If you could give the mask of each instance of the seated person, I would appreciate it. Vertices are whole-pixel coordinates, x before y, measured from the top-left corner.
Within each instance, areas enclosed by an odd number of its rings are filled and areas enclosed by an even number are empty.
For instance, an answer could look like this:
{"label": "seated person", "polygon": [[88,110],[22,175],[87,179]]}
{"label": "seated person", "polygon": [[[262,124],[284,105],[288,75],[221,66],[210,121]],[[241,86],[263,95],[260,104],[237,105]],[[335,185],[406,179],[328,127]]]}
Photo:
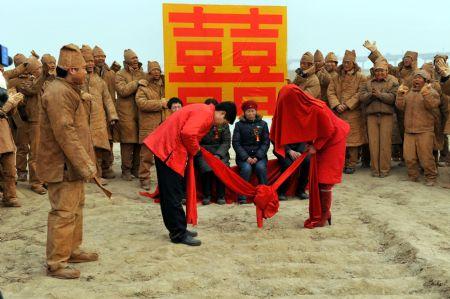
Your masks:
{"label": "seated person", "polygon": [[[281,168],[282,173],[298,158],[306,151],[307,143],[296,143],[285,146],[285,151],[286,155],[284,158],[278,154],[274,150],[274,153],[277,158]],[[299,169],[298,184],[295,195],[301,200],[309,199],[309,197],[305,190],[308,183],[309,171],[310,157],[306,157],[304,162],[300,165]],[[289,179],[286,182],[282,184],[278,190],[279,200],[286,200],[286,192],[289,187]]]}
{"label": "seated person", "polygon": [[[241,177],[249,182],[253,169],[256,173],[260,185],[261,184],[267,184],[267,153],[270,145],[268,125],[257,112],[257,103],[253,101],[247,101],[242,104],[242,109],[244,114],[236,124],[233,133],[232,144],[236,154],[236,163],[239,168]],[[247,201],[245,196],[240,195],[238,198],[238,204],[245,204]]]}
{"label": "seated person", "polygon": [[[231,146],[231,132],[228,124],[218,126],[214,125],[209,132],[200,142],[201,146],[221,160],[224,164],[229,165],[230,156],[229,155],[229,150]],[[195,159],[195,164],[197,171],[199,171],[201,179],[203,197],[202,204],[206,205],[210,204],[212,187],[214,180],[216,183],[216,187],[217,203],[221,205],[226,203],[225,200],[225,186],[214,174],[210,166],[205,161],[201,154],[198,154]],[[204,104],[212,105],[216,105],[219,103],[214,99],[207,99]]]}

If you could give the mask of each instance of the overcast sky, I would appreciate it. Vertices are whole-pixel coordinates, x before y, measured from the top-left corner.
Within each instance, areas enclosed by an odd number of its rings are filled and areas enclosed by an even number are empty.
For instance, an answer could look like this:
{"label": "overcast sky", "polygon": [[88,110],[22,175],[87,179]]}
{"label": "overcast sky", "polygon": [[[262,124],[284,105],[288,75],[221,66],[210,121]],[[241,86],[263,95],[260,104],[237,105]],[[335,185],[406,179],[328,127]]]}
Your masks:
{"label": "overcast sky", "polygon": [[202,1],[116,0],[79,0],[75,1],[49,0],[13,0],[2,0],[2,21],[4,25],[0,31],[0,43],[8,47],[11,56],[18,52],[28,54],[32,48],[40,54],[48,52],[57,55],[61,46],[68,43],[99,45],[106,51],[108,62],[123,60],[123,49],[130,48],[135,50],[143,63],[150,59],[163,62],[162,3],[244,4],[277,5],[287,6],[288,14],[288,59],[296,59],[305,51],[313,51],[318,48],[325,53],[332,50],[341,57],[345,49],[356,49],[358,56],[365,56],[369,52],[361,46],[365,39],[376,40],[380,50],[384,53],[398,54],[408,50],[415,50],[421,52],[450,52],[450,0],[408,0],[380,0],[376,1],[354,0],[327,1],[323,0],[283,0],[260,1],[244,0]]}

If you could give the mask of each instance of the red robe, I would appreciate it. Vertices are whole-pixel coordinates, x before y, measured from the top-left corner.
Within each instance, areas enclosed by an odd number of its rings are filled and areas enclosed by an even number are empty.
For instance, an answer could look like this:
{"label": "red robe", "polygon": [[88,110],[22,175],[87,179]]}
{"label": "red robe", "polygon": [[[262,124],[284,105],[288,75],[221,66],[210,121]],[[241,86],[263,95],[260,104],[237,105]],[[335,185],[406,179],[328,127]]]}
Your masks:
{"label": "red robe", "polygon": [[325,184],[336,184],[341,182],[342,178],[342,173],[345,161],[345,148],[346,138],[350,129],[348,124],[336,116],[327,106],[323,101],[316,99],[302,91],[298,86],[292,84],[282,87],[279,93],[275,113],[272,122],[270,133],[270,138],[273,142],[275,151],[285,157],[285,146],[292,143],[307,142],[313,145],[317,151],[317,175],[318,183]]}

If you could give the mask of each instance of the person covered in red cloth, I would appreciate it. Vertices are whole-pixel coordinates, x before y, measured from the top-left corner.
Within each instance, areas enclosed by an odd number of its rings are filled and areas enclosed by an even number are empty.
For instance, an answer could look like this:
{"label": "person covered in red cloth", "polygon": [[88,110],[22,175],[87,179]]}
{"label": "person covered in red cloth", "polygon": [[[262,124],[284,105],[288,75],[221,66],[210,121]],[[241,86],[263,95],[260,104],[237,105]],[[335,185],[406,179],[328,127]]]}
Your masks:
{"label": "person covered in red cloth", "polygon": [[197,246],[201,245],[201,241],[195,238],[197,234],[196,232],[187,230],[187,222],[185,213],[182,206],[182,198],[184,197],[183,180],[185,173],[186,165],[189,157],[195,156],[200,150],[200,141],[210,130],[213,125],[223,125],[228,123],[232,124],[236,117],[236,107],[234,103],[230,102],[222,102],[217,105],[195,104],[188,105],[170,116],[154,131],[144,140],[144,144],[154,153],[160,198],[160,206],[164,223],[169,232],[170,240],[174,243],[180,243],[192,246]]}
{"label": "person covered in red cloth", "polygon": [[280,91],[278,96],[277,105],[271,125],[270,138],[274,145],[274,152],[283,157],[287,156],[285,150],[287,145],[303,142],[308,143],[306,154],[316,154],[317,168],[317,177],[320,193],[320,197],[321,215],[320,219],[308,219],[305,223],[305,227],[313,227],[324,226],[327,222],[331,225],[331,217],[332,187],[341,182],[343,169],[345,162],[345,156],[346,138],[350,129],[348,124],[339,118],[327,107],[325,103],[305,93],[297,86],[292,83],[283,87]]}

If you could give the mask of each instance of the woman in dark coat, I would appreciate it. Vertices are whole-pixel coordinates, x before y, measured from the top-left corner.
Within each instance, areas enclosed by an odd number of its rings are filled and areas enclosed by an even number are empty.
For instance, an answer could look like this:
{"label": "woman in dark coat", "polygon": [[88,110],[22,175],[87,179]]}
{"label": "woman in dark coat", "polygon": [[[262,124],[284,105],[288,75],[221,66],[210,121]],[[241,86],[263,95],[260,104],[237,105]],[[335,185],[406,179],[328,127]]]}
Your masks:
{"label": "woman in dark coat", "polygon": [[[200,143],[201,146],[221,160],[224,164],[229,165],[230,156],[229,155],[229,150],[231,146],[231,132],[228,124],[220,125],[221,126],[214,125],[206,136],[204,136]],[[201,154],[198,154],[195,159],[195,165],[200,174],[201,178],[203,198],[202,203],[206,205],[210,204],[211,198],[211,192],[214,180],[216,183],[217,204],[225,204],[225,186],[214,174],[210,166],[206,163]],[[214,99],[206,99],[205,104],[217,105],[217,101]]]}
{"label": "woman in dark coat", "polygon": [[[241,177],[246,180],[249,181],[253,171],[255,171],[259,184],[267,184],[267,153],[270,145],[268,125],[257,112],[257,103],[253,101],[247,101],[242,104],[242,109],[244,114],[236,124],[234,129],[232,143],[234,149],[236,153],[236,162],[239,168]],[[245,196],[240,195],[238,198],[238,203],[243,204],[247,201]]]}

